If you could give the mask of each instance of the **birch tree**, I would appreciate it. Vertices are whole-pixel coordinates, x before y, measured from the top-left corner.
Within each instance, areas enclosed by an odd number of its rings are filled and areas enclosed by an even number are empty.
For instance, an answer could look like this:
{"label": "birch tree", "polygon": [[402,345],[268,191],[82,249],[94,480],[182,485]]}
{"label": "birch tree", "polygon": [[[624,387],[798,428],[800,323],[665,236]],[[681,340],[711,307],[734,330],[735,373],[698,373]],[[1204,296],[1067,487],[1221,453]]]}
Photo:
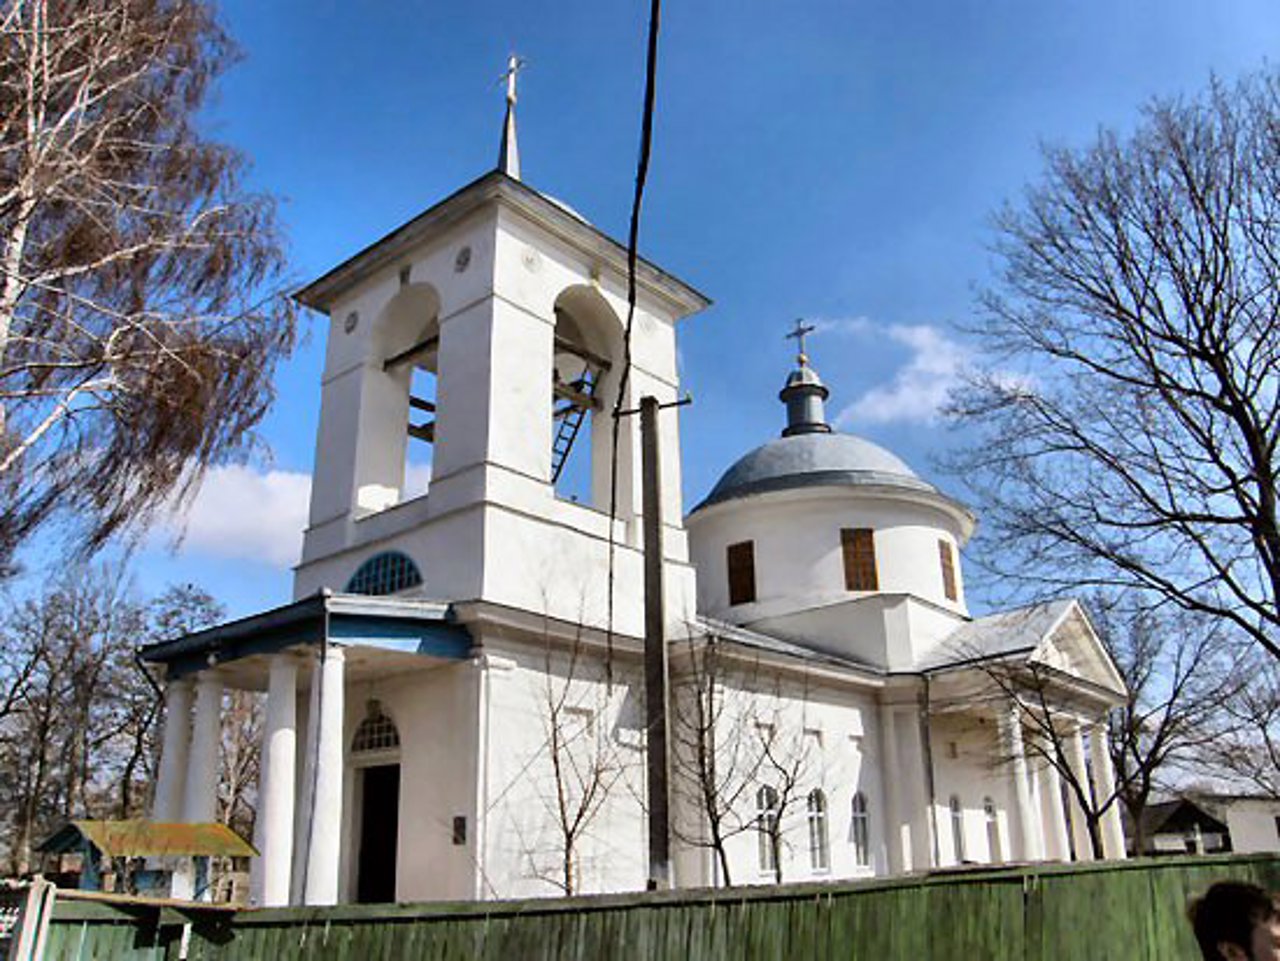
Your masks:
{"label": "birch tree", "polygon": [[0,561],[56,515],[76,522],[76,546],[91,552],[118,531],[135,528],[169,499],[189,494],[207,466],[245,453],[270,400],[273,367],[292,348],[295,323],[286,299],[276,296],[283,261],[272,201],[243,188],[245,161],[235,150],[201,137],[196,120],[212,84],[234,55],[232,44],[203,0],[6,0],[0,4]]}

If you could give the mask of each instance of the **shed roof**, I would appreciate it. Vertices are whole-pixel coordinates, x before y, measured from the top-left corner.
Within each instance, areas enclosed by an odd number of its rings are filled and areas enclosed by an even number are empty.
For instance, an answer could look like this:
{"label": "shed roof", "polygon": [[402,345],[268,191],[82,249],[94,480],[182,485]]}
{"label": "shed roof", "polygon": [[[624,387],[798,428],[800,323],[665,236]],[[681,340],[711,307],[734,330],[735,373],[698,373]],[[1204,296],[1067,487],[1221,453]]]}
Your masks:
{"label": "shed roof", "polygon": [[72,820],[40,844],[38,850],[50,853],[65,853],[77,850],[83,840],[88,840],[107,857],[188,856],[254,856],[258,854],[255,848],[224,824],[208,822],[192,823],[157,822],[141,819],[128,820]]}

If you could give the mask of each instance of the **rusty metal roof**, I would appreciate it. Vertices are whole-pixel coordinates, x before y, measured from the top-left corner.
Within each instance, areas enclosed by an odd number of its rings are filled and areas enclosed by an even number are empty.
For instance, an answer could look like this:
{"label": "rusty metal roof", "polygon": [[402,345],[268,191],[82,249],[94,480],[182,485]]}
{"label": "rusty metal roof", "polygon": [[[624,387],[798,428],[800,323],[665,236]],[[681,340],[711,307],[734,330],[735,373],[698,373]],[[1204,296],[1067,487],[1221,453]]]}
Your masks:
{"label": "rusty metal roof", "polygon": [[225,825],[218,823],[191,823],[159,822],[137,819],[133,820],[73,820],[40,845],[40,850],[65,851],[73,849],[78,836],[87,839],[107,857],[178,856],[254,856],[259,853],[246,841]]}

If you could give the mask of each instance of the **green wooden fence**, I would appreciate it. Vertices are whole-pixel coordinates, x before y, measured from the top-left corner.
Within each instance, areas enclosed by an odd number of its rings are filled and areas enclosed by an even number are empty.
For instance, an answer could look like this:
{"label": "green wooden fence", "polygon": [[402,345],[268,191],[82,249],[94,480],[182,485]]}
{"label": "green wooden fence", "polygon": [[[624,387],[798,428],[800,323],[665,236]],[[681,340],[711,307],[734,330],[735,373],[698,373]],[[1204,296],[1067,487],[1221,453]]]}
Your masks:
{"label": "green wooden fence", "polygon": [[667,959],[674,961],[757,961],[787,958],[871,961],[1083,961],[1122,957],[1128,961],[1193,961],[1198,955],[1184,915],[1187,899],[1221,878],[1244,878],[1271,887],[1280,886],[1280,856],[1184,857],[1114,863],[956,871],[887,880],[528,901],[232,911],[101,900],[59,900],[51,927],[45,961],[178,961],[185,936],[191,961],[292,961],[296,959],[464,961],[569,961]]}

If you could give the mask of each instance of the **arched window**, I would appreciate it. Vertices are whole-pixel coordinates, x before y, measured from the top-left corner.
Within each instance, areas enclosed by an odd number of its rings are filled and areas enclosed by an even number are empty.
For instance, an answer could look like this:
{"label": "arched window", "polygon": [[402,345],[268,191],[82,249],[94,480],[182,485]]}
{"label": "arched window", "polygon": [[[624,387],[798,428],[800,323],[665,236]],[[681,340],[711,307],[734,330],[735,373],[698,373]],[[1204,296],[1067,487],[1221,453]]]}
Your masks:
{"label": "arched window", "polygon": [[827,820],[827,802],[824,792],[820,789],[815,789],[808,794],[808,818],[811,866],[814,871],[825,871],[829,869],[829,842]]}
{"label": "arched window", "polygon": [[851,815],[850,840],[853,845],[855,864],[862,867],[869,866],[870,862],[869,833],[869,819],[866,796],[860,791],[853,796],[851,804]]}
{"label": "arched window", "polygon": [[954,857],[957,864],[963,864],[966,860],[965,832],[964,823],[964,813],[960,798],[953,794],[950,798],[950,809]]}
{"label": "arched window", "polygon": [[352,741],[351,750],[353,754],[359,753],[392,750],[400,746],[398,731],[393,721],[382,712],[381,703],[375,699],[371,699],[367,705],[366,716],[357,729]]}
{"label": "arched window", "polygon": [[761,872],[776,872],[777,868],[778,840],[778,810],[779,802],[776,790],[766,784],[757,791],[757,806],[758,863]]}
{"label": "arched window", "polygon": [[377,554],[365,561],[350,578],[345,589],[347,593],[367,595],[388,595],[413,587],[421,585],[423,581],[417,565],[405,554],[394,550]]}
{"label": "arched window", "polygon": [[991,863],[999,863],[1003,861],[1001,849],[997,811],[994,802],[991,797],[986,797],[983,802],[983,806],[989,852],[989,859]]}

